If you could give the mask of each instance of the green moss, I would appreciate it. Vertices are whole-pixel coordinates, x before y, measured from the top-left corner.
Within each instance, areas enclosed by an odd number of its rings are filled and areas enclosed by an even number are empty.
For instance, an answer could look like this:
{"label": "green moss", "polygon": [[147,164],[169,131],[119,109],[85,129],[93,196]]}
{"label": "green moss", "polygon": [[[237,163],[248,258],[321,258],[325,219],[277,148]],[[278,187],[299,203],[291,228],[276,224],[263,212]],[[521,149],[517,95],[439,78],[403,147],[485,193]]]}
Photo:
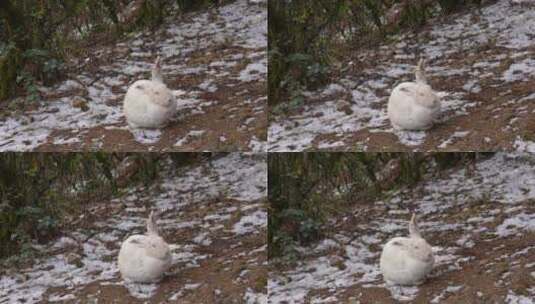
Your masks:
{"label": "green moss", "polygon": [[19,50],[13,46],[9,46],[0,51],[0,101],[4,100],[10,97],[15,91],[16,83],[17,70],[20,59]]}
{"label": "green moss", "polygon": [[219,1],[215,0],[176,0],[176,2],[181,10],[183,12],[187,12],[204,8],[215,4]]}
{"label": "green moss", "polygon": [[155,27],[163,22],[164,14],[163,8],[166,6],[160,4],[161,0],[152,0],[150,1],[145,1],[142,6],[140,14],[137,20],[137,24],[142,27]]}
{"label": "green moss", "polygon": [[267,276],[259,276],[256,280],[254,287],[254,290],[257,292],[263,292],[265,288],[267,285]]}

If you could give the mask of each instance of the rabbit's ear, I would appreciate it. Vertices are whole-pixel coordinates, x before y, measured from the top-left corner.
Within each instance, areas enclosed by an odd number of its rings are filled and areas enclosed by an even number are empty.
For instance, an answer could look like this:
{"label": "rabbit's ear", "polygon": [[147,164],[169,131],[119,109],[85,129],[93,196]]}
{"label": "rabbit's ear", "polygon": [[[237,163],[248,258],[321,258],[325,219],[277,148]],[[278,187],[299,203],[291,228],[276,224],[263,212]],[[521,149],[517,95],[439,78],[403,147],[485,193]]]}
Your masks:
{"label": "rabbit's ear", "polygon": [[411,220],[409,224],[409,232],[411,237],[417,237],[421,238],[421,236],[416,220],[416,215],[417,214],[413,213]]}
{"label": "rabbit's ear", "polygon": [[425,71],[425,62],[423,58],[421,58],[418,64],[414,70],[415,70],[415,74],[416,82],[423,83],[427,83]]}
{"label": "rabbit's ear", "polygon": [[147,220],[147,230],[148,234],[154,234],[159,235],[159,232],[156,223],[156,215],[154,211],[151,211],[151,212]]}
{"label": "rabbit's ear", "polygon": [[152,80],[154,81],[163,82],[163,76],[161,72],[161,57],[159,56],[157,56],[154,65],[152,69]]}
{"label": "rabbit's ear", "polygon": [[421,71],[425,70],[425,60],[422,56],[419,60],[418,65],[418,69],[423,70]]}

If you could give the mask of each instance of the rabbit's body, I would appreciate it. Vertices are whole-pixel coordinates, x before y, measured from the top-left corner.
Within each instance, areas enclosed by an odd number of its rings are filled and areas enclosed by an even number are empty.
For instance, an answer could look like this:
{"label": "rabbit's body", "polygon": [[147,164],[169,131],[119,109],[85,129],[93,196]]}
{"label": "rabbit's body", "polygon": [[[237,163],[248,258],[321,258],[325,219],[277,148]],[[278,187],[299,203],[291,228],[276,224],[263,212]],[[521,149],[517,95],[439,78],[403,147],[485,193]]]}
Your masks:
{"label": "rabbit's body", "polygon": [[405,130],[425,130],[430,128],[439,115],[440,111],[440,100],[431,87],[427,84],[424,72],[423,62],[421,59],[415,71],[416,78],[416,82],[405,82],[400,84],[394,88],[388,102],[387,111],[390,120],[394,128]]}
{"label": "rabbit's body", "polygon": [[124,279],[135,282],[144,283],[158,282],[171,265],[172,258],[169,246],[159,235],[155,225],[153,212],[148,218],[147,227],[148,233],[145,235],[133,235],[129,237],[123,243],[119,252],[118,263],[119,269]]}
{"label": "rabbit's body", "polygon": [[392,239],[384,246],[380,260],[380,268],[384,278],[389,284],[408,285],[416,285],[422,282],[432,269],[434,264],[434,258],[431,246],[421,237],[413,215],[409,228],[410,232],[410,237],[397,237]]}
{"label": "rabbit's body", "polygon": [[158,58],[153,69],[151,80],[139,80],[133,83],[129,88],[125,96],[124,103],[124,111],[128,124],[133,128],[160,128],[166,125],[171,118],[175,115],[177,108],[176,102],[172,93],[163,82],[162,76],[160,70],[160,59]]}

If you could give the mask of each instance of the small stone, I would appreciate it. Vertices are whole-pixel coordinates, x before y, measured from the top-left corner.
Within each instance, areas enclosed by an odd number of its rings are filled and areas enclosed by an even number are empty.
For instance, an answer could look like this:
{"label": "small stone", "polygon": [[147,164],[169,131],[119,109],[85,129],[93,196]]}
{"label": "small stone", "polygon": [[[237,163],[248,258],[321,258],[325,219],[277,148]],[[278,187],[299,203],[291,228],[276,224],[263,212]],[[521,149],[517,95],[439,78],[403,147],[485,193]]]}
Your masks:
{"label": "small stone", "polygon": [[89,105],[88,107],[87,102],[83,97],[77,96],[75,96],[72,102],[72,105],[73,107],[81,109],[81,111],[85,112],[89,110]]}
{"label": "small stone", "polygon": [[66,255],[66,260],[68,264],[74,265],[80,268],[81,266],[82,268],[83,264],[81,260],[81,256],[75,253],[70,253]]}
{"label": "small stone", "polygon": [[348,115],[349,115],[353,114],[353,110],[351,108],[351,103],[347,101],[343,100],[339,100],[336,104],[337,110],[345,113]]}

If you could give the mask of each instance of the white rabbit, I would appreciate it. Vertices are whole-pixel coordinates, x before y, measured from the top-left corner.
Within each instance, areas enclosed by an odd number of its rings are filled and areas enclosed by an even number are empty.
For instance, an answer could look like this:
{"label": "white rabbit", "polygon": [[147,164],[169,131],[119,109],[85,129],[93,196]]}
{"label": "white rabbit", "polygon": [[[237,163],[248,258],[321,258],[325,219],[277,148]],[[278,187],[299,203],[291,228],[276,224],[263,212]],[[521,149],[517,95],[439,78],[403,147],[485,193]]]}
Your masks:
{"label": "white rabbit", "polygon": [[418,65],[415,69],[416,82],[404,82],[395,87],[391,94],[388,103],[387,110],[390,121],[395,129],[408,130],[425,130],[430,128],[440,113],[440,99],[427,83],[425,73],[424,60],[420,59]]}
{"label": "white rabbit", "polygon": [[160,57],[157,57],[152,70],[152,80],[139,80],[133,83],[129,88],[125,96],[124,103],[124,113],[129,126],[133,128],[147,128],[151,129],[164,127],[168,122],[170,118],[176,114],[177,109],[177,105],[174,97],[163,81],[160,64]]}
{"label": "white rabbit", "polygon": [[431,246],[421,237],[416,221],[416,215],[413,213],[409,226],[410,237],[397,237],[390,240],[384,247],[380,259],[380,268],[386,282],[390,284],[403,285],[415,285],[422,283],[427,274],[432,270],[434,263],[434,258]]}
{"label": "white rabbit", "polygon": [[164,272],[168,270],[172,262],[172,258],[169,246],[160,236],[155,222],[156,217],[153,211],[147,220],[147,234],[143,235],[133,235],[129,237],[123,243],[120,250],[118,258],[118,264],[122,277],[126,280],[143,283],[157,282],[163,277]]}

